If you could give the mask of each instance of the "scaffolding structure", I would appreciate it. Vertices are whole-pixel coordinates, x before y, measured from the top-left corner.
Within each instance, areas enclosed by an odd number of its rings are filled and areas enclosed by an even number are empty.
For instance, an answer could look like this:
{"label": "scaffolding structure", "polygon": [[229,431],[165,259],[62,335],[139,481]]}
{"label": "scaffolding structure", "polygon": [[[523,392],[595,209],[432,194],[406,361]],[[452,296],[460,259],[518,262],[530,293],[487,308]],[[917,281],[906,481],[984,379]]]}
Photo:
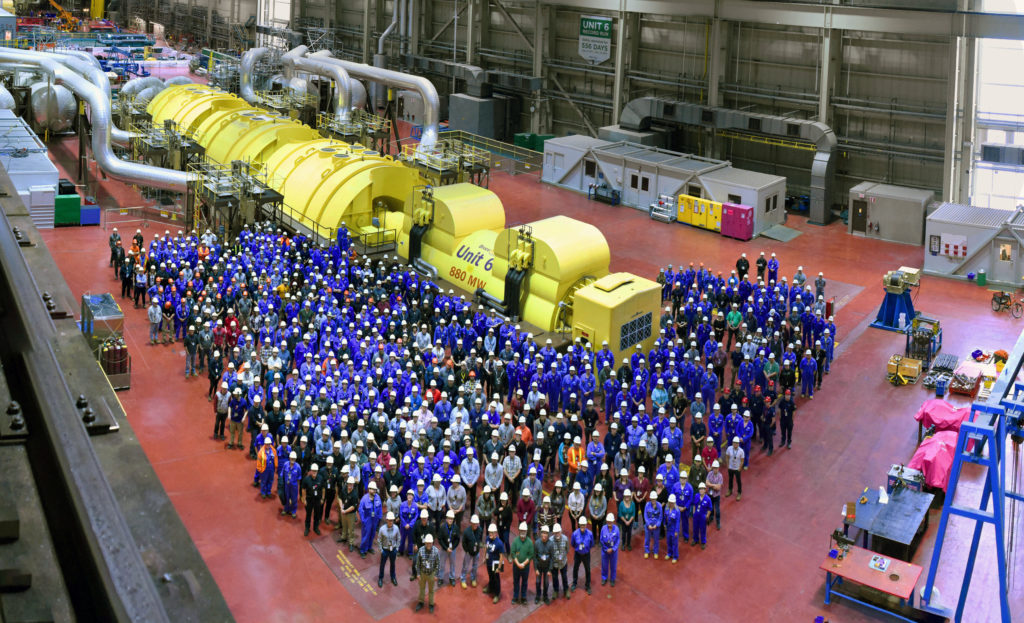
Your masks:
{"label": "scaffolding structure", "polygon": [[353,110],[349,121],[343,121],[337,118],[333,113],[321,112],[317,117],[316,126],[322,136],[339,140],[352,145],[359,144],[383,154],[389,153],[388,146],[390,142],[392,123],[389,119],[361,110]]}
{"label": "scaffolding structure", "polygon": [[422,175],[437,186],[466,182],[486,187],[488,183],[492,157],[489,151],[468,141],[462,134],[446,133],[442,138],[426,149],[418,143],[403,144],[401,158],[411,165],[419,169]]}
{"label": "scaffolding structure", "polygon": [[290,117],[312,126],[316,118],[319,104],[319,98],[317,93],[303,92],[287,89],[283,90],[256,91],[256,104],[263,108],[281,115]]}
{"label": "scaffolding structure", "polygon": [[272,188],[265,173],[248,162],[239,160],[226,165],[215,163],[204,157],[188,165],[187,169],[194,177],[187,197],[186,226],[191,229],[214,229],[220,236],[233,237],[246,225],[282,213],[283,196]]}

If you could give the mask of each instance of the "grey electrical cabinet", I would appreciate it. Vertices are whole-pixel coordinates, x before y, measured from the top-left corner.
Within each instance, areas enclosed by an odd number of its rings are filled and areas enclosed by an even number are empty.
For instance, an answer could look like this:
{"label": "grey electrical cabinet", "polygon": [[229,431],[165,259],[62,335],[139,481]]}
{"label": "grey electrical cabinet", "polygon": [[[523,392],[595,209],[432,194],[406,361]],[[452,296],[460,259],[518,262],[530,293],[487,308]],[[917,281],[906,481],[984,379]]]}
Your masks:
{"label": "grey electrical cabinet", "polygon": [[871,238],[917,245],[923,245],[927,206],[932,202],[934,193],[931,191],[869,182],[863,182],[851,188],[849,195],[848,232],[852,234]]}

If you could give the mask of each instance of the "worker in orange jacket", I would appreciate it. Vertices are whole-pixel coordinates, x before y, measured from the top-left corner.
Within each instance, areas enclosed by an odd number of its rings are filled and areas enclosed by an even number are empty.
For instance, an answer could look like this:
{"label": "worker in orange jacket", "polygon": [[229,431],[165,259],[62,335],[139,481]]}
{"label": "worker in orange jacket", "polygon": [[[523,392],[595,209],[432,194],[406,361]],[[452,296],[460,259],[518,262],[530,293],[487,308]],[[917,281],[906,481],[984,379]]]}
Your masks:
{"label": "worker in orange jacket", "polygon": [[528,447],[532,442],[533,438],[533,434],[530,428],[527,424],[525,416],[519,416],[519,424],[516,428],[515,431],[520,433],[523,443]]}
{"label": "worker in orange jacket", "polygon": [[570,480],[575,480],[575,476],[579,468],[580,462],[586,458],[586,453],[585,448],[582,447],[580,437],[576,436],[573,440],[573,445],[567,452],[567,459],[569,470]]}

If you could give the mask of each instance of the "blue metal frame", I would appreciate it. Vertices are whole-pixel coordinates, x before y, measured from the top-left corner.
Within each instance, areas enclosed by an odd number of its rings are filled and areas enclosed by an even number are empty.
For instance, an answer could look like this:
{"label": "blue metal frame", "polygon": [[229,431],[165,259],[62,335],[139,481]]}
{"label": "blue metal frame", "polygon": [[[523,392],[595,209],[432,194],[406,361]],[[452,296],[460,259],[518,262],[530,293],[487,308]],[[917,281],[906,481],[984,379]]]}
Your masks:
{"label": "blue metal frame", "polygon": [[[912,619],[905,617],[890,610],[834,590],[833,587],[843,583],[844,578],[836,574],[834,580],[832,572],[826,571],[826,589],[824,603],[829,606],[833,595],[853,602],[903,621],[907,621],[911,623],[917,623]],[[912,609],[914,606],[914,594],[912,590],[909,600],[900,599],[900,605],[909,605]]]}
{"label": "blue metal frame", "polygon": [[909,326],[916,315],[910,291],[908,289],[899,294],[886,291],[881,305],[875,319],[869,326],[889,331],[900,332],[905,330],[898,325],[899,314],[904,314],[905,326]]}
{"label": "blue metal frame", "polygon": [[[1014,382],[1024,362],[1024,334],[1022,334],[993,389],[990,399],[972,405],[970,420],[961,423],[955,455],[931,561],[921,601],[922,609],[962,622],[967,596],[969,592],[982,532],[985,524],[992,524],[995,534],[996,563],[999,582],[1000,622],[1011,623],[1008,593],[1004,514],[1007,499],[1024,502],[1024,496],[1018,492],[1006,490],[1005,472],[1007,436],[1021,433],[1021,424],[1024,417],[1024,384]],[[949,521],[954,515],[975,521],[975,525],[964,577],[955,612],[929,603]],[[987,467],[982,496],[977,508],[955,504],[956,490],[964,465],[970,463]]]}

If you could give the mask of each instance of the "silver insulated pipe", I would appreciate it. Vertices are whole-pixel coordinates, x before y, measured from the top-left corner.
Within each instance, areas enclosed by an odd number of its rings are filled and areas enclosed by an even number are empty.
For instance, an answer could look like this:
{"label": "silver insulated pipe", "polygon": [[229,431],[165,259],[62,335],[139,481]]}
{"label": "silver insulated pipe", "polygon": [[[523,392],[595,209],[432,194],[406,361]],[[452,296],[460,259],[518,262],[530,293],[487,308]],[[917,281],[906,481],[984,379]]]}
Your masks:
{"label": "silver insulated pipe", "polygon": [[[354,111],[361,110],[365,107],[367,94],[364,85],[358,80],[350,76],[348,81],[349,92],[348,97],[350,110]],[[307,58],[315,59],[320,58],[329,58],[333,56],[331,51],[326,49],[307,55]]]}
{"label": "silver insulated pipe", "polygon": [[88,104],[91,113],[92,131],[91,142],[94,158],[101,169],[109,176],[125,182],[184,193],[192,176],[184,172],[124,161],[116,157],[111,148],[111,101],[102,88],[64,64],[68,57],[26,50],[0,48],[0,62],[24,64],[37,67],[57,84],[63,85]]}
{"label": "silver insulated pipe", "polygon": [[[107,100],[111,101],[111,88],[108,76],[102,69],[98,60],[92,55],[80,50],[60,50],[55,53],[63,57],[60,62],[88,80],[102,90]],[[127,147],[135,135],[118,127],[111,121],[110,130],[112,143],[120,147]]]}
{"label": "silver insulated pipe", "polygon": [[265,47],[252,48],[245,52],[241,58],[239,78],[240,86],[240,95],[242,99],[249,103],[256,103],[256,94],[252,82],[253,72],[256,64],[269,50]]}
{"label": "silver insulated pipe", "polygon": [[423,129],[419,147],[426,149],[433,146],[438,139],[438,128],[440,113],[440,100],[435,87],[428,79],[382,68],[331,57],[325,57],[324,61],[341,66],[352,76],[371,81],[375,81],[389,86],[398,87],[415,91],[421,96],[424,108]]}
{"label": "silver insulated pipe", "polygon": [[286,76],[292,69],[318,75],[334,81],[334,102],[335,116],[342,121],[347,121],[350,116],[350,96],[351,90],[349,74],[343,67],[327,62],[325,57],[305,57],[308,47],[303,45],[297,47],[283,55],[281,59],[286,71]]}

